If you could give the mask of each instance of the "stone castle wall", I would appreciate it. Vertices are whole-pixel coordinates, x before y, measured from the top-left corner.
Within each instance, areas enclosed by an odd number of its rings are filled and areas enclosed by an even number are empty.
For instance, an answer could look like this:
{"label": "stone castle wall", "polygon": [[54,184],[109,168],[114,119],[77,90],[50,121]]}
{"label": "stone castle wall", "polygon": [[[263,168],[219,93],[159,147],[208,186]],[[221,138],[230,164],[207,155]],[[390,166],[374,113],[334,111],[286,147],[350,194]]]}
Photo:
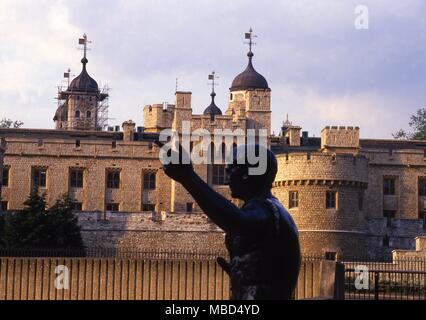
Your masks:
{"label": "stone castle wall", "polygon": [[224,232],[214,224],[203,214],[168,214],[163,222],[160,216],[146,213],[92,213],[86,212],[79,214],[79,223],[82,229],[82,235],[86,246],[94,248],[102,246],[108,248],[131,248],[135,250],[151,252],[156,250],[165,251],[212,252],[225,252],[224,239]]}

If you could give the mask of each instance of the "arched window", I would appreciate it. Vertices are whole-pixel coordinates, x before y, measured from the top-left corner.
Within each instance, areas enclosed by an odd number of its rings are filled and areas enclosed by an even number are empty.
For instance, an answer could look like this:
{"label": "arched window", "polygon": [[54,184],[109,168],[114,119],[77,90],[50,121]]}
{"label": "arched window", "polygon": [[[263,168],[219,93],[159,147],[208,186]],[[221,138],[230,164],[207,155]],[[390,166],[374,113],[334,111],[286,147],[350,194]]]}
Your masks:
{"label": "arched window", "polygon": [[80,112],[78,109],[75,113],[75,118],[80,118]]}
{"label": "arched window", "polygon": [[86,117],[89,118],[91,118],[91,114],[92,116],[91,111],[87,111],[86,113]]}

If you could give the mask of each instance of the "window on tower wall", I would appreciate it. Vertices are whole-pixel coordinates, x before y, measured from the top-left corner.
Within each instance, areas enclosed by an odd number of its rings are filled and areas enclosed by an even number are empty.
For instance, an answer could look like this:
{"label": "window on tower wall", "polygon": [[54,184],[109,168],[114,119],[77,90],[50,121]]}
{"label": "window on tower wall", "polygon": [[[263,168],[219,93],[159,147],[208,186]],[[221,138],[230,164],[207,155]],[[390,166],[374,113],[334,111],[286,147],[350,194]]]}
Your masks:
{"label": "window on tower wall", "polygon": [[393,177],[384,177],[383,180],[383,194],[386,195],[395,195],[395,180],[397,180]]}
{"label": "window on tower wall", "polygon": [[358,200],[358,206],[360,211],[362,211],[364,206],[364,191],[359,191]]}
{"label": "window on tower wall", "polygon": [[90,111],[87,111],[86,116],[87,118],[91,118],[92,115]]}
{"label": "window on tower wall", "polygon": [[80,112],[78,109],[75,113],[75,118],[80,118]]}
{"label": "window on tower wall", "polygon": [[289,208],[297,208],[299,205],[299,195],[298,191],[290,191],[289,194]]}
{"label": "window on tower wall", "polygon": [[337,207],[337,191],[326,191],[326,208],[329,209],[336,209]]}

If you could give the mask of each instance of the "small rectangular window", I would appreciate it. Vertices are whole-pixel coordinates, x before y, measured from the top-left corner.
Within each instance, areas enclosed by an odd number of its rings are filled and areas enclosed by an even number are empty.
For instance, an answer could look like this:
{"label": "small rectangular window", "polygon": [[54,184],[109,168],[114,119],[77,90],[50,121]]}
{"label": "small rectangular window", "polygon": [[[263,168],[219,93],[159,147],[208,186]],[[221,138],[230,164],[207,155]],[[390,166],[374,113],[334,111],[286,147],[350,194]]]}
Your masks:
{"label": "small rectangular window", "polygon": [[39,188],[46,188],[47,184],[47,169],[43,168],[34,168],[33,171],[33,186]]}
{"label": "small rectangular window", "polygon": [[299,205],[299,195],[298,191],[290,191],[289,194],[289,208],[297,208]]}
{"label": "small rectangular window", "polygon": [[392,225],[392,218],[395,218],[396,212],[395,210],[385,210],[383,211],[383,215],[387,220],[387,227],[391,227]]}
{"label": "small rectangular window", "polygon": [[81,202],[74,202],[73,205],[73,210],[76,211],[82,211],[82,208],[83,206]]}
{"label": "small rectangular window", "polygon": [[71,188],[83,188],[83,177],[84,173],[83,169],[71,169],[70,174],[70,184]]}
{"label": "small rectangular window", "polygon": [[2,186],[5,187],[9,187],[9,180],[10,168],[8,167],[3,167],[2,178]]}
{"label": "small rectangular window", "polygon": [[81,146],[81,141],[80,140],[76,140],[75,146],[76,148],[80,148]]}
{"label": "small rectangular window", "polygon": [[418,195],[421,196],[426,196],[426,177],[419,177],[418,184]]}
{"label": "small rectangular window", "polygon": [[117,144],[116,141],[112,141],[112,149],[116,149],[117,148]]}
{"label": "small rectangular window", "polygon": [[358,206],[360,211],[362,211],[364,206],[364,191],[359,191],[358,200]]}
{"label": "small rectangular window", "polygon": [[2,211],[7,211],[9,209],[8,206],[8,201],[1,201],[1,205]]}
{"label": "small rectangular window", "polygon": [[386,235],[387,236],[383,237],[382,242],[382,246],[385,247],[389,247],[390,243],[390,240],[388,236]]}
{"label": "small rectangular window", "polygon": [[151,211],[155,211],[155,204],[150,204],[144,203],[142,206],[142,211],[147,212]]}
{"label": "small rectangular window", "polygon": [[119,189],[120,187],[120,171],[116,170],[108,170],[107,173],[107,188],[112,189]]}
{"label": "small rectangular window", "polygon": [[326,191],[326,208],[329,209],[336,209],[337,207],[337,191]]}
{"label": "small rectangular window", "polygon": [[193,212],[194,207],[194,203],[190,202],[191,203],[187,203],[186,206],[186,212],[191,213]]}
{"label": "small rectangular window", "polygon": [[119,212],[119,204],[117,203],[107,203],[106,206],[106,211]]}
{"label": "small rectangular window", "polygon": [[222,164],[215,164],[213,165],[212,166],[212,184],[215,185],[226,185],[228,184],[226,170],[226,165]]}
{"label": "small rectangular window", "polygon": [[395,195],[395,183],[396,179],[392,177],[384,177],[383,180],[383,194],[386,195]]}
{"label": "small rectangular window", "polygon": [[335,261],[337,257],[337,253],[335,252],[325,252],[325,258],[326,260],[330,260]]}
{"label": "small rectangular window", "polygon": [[156,188],[156,173],[154,172],[146,172],[145,174],[144,172],[143,180],[144,190],[155,190]]}

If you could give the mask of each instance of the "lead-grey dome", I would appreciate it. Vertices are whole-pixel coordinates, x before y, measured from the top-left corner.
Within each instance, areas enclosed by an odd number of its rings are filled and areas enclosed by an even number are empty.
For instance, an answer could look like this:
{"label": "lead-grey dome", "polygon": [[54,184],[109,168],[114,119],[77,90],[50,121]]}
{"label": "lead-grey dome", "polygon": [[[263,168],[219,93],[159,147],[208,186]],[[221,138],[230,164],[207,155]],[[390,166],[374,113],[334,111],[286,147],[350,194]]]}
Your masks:
{"label": "lead-grey dome", "polygon": [[253,53],[251,51],[248,53],[249,61],[248,66],[243,72],[236,76],[232,83],[230,91],[235,91],[253,89],[269,89],[269,87],[266,79],[254,69],[252,62]]}
{"label": "lead-grey dome", "polygon": [[83,69],[79,76],[72,80],[69,87],[68,91],[83,92],[99,92],[99,88],[97,82],[92,78],[90,76],[87,72],[86,67],[86,63],[87,65],[88,61],[85,57],[81,61],[83,64]]}
{"label": "lead-grey dome", "polygon": [[220,108],[215,105],[214,99],[216,95],[213,91],[211,94],[212,100],[210,105],[204,110],[203,114],[206,115],[210,115],[212,119],[213,118],[218,115],[222,115],[222,112]]}

